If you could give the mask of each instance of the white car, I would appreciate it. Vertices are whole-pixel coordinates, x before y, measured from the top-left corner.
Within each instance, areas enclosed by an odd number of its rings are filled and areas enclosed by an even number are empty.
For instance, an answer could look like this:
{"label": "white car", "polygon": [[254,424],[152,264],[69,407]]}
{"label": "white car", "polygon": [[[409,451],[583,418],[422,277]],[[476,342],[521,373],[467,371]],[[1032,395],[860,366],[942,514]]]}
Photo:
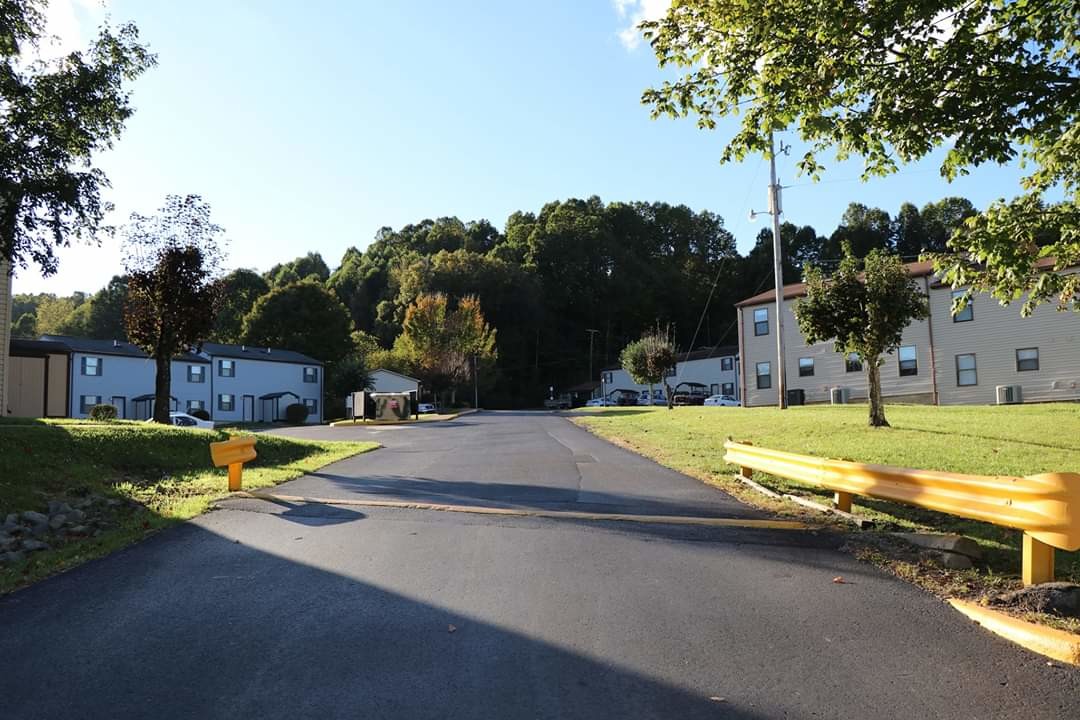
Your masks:
{"label": "white car", "polygon": [[211,430],[215,427],[214,422],[210,420],[203,420],[186,413],[180,412],[170,412],[170,420],[174,426],[183,427],[193,427]]}
{"label": "white car", "polygon": [[428,413],[434,413],[438,410],[435,405],[430,403],[419,403],[417,407],[419,413],[423,414]]}
{"label": "white car", "polygon": [[605,398],[595,398],[587,401],[585,407],[604,407],[613,406],[617,403],[609,399]]}
{"label": "white car", "polygon": [[730,395],[721,395],[717,394],[706,398],[703,404],[706,406],[716,406],[737,407],[741,406],[740,401]]}

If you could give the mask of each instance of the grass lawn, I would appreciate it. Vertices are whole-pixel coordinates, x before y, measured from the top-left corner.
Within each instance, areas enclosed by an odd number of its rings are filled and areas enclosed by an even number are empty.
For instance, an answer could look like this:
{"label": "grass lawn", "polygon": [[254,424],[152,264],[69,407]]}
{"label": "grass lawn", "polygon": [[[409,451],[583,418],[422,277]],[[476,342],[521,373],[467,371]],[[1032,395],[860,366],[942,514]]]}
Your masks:
{"label": "grass lawn", "polygon": [[[729,438],[771,448],[838,459],[974,474],[1001,475],[1027,475],[1051,471],[1080,472],[1080,404],[940,407],[916,405],[886,405],[886,413],[892,428],[868,428],[866,405],[796,407],[783,411],[771,408],[678,407],[670,411],[665,408],[609,408],[581,414],[574,420],[602,437],[613,440],[673,468],[718,485],[749,502],[783,512],[803,515],[803,511],[791,503],[776,504],[731,478],[736,469],[723,461],[723,442]],[[980,542],[987,557],[982,573],[947,573],[948,592],[961,596],[986,587],[987,581],[1013,585],[1019,572],[1020,532],[880,500],[855,498],[856,510],[895,530],[930,530],[968,535]],[[776,490],[827,502],[832,494],[756,473],[754,479]],[[1080,553],[1056,552],[1059,579],[1080,582]]]}
{"label": "grass lawn", "polygon": [[[205,512],[214,500],[226,495],[226,469],[211,466],[208,443],[229,438],[230,434],[221,430],[207,431],[127,421],[100,423],[67,420],[35,421],[7,419],[0,421],[0,523],[7,514],[30,510],[44,512],[50,500],[74,503],[93,494],[114,500],[109,526],[96,536],[52,542],[53,549],[32,554],[23,562],[0,566],[0,592],[5,592],[62,569],[70,567],[133,542],[149,532]],[[259,434],[256,447],[258,458],[245,466],[243,481],[245,489],[271,486],[299,476],[330,463],[378,447],[372,442],[315,442]]]}

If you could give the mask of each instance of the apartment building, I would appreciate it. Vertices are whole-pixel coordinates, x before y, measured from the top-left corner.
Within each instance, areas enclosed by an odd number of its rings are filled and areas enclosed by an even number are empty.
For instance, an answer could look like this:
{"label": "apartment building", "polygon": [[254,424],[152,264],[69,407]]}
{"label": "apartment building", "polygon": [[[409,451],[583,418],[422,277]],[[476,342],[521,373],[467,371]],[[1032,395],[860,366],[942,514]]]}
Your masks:
{"label": "apartment building", "polygon": [[[9,415],[85,418],[94,405],[105,403],[116,407],[120,418],[146,420],[153,414],[156,367],[154,360],[133,344],[116,340],[101,340],[46,334],[36,341],[16,340],[11,344],[18,371],[11,396],[20,400],[14,405],[9,401],[4,412]],[[184,352],[171,360],[170,411],[205,410],[218,422],[274,422],[284,419],[286,406],[301,402],[309,408],[308,423],[322,423],[323,364],[300,353],[280,349],[205,343],[199,352]]]}
{"label": "apartment building", "polygon": [[[939,283],[930,263],[910,263],[905,267],[929,297],[930,317],[907,326],[899,350],[887,357],[881,371],[882,395],[894,401],[939,404],[981,404],[1080,400],[1080,313],[1058,311],[1054,306],[1042,305],[1028,318],[1021,317],[1018,305],[1003,307],[989,295],[977,294],[962,313],[951,315],[952,298],[962,291]],[[867,382],[860,358],[835,352],[831,343],[807,344],[798,329],[792,307],[806,292],[805,284],[799,283],[783,287],[783,324],[788,390],[800,391],[806,403],[830,403],[833,389],[848,400],[857,401],[867,398]],[[737,303],[740,350],[743,366],[740,382],[747,407],[776,404],[776,308],[774,291],[768,291]]]}
{"label": "apartment building", "polygon": [[[739,367],[738,348],[734,346],[714,346],[678,354],[675,368],[665,381],[673,389],[682,383],[695,383],[705,386],[707,394],[725,394],[739,397]],[[619,366],[612,366],[601,370],[601,379],[604,390],[610,397],[613,392],[619,390],[640,392],[649,388],[634,382],[628,373]],[[654,387],[654,391],[658,389],[662,391],[662,387]]]}

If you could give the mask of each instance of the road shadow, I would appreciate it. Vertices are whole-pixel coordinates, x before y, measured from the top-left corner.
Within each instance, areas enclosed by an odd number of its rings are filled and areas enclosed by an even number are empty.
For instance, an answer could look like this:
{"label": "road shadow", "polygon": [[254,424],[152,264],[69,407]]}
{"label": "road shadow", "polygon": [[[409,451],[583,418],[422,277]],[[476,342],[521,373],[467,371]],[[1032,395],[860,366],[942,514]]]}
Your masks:
{"label": "road shadow", "polygon": [[25,720],[62,717],[155,718],[161,719],[258,717],[264,720],[318,717],[427,718],[660,718],[761,720],[767,716],[733,702],[638,672],[609,657],[588,656],[536,637],[238,542],[189,523],[107,559],[95,562],[0,599],[0,630],[7,658],[0,680],[5,716]]}
{"label": "road shadow", "polygon": [[347,475],[316,471],[290,483],[279,491],[286,495],[306,492],[317,496],[320,484],[311,482],[312,478],[332,483],[330,497],[334,499],[393,499],[408,502],[541,510],[568,510],[638,515],[694,516],[722,518],[765,518],[768,514],[743,505],[706,502],[680,502],[642,495],[592,491],[583,492],[575,488],[546,486],[537,484],[476,481],[453,481],[422,477],[390,475]]}

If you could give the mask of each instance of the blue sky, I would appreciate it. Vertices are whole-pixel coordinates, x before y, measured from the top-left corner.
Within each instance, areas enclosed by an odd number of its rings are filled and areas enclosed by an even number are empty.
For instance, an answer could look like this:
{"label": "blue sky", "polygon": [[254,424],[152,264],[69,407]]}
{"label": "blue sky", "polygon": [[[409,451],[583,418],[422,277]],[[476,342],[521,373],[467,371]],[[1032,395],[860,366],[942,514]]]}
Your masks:
{"label": "blue sky", "polygon": [[[94,0],[53,0],[53,27],[68,43],[87,38],[106,11],[114,21],[135,20],[160,63],[133,85],[136,113],[116,147],[98,159],[114,185],[106,194],[118,207],[111,221],[120,225],[131,211],[153,213],[167,193],[198,193],[210,202],[230,241],[228,266],[263,269],[309,251],[319,251],[333,268],[348,246],[366,247],[381,226],[397,227],[429,217],[487,218],[501,228],[511,211],[538,210],[547,201],[597,194],[605,200],[665,201],[720,213],[745,252],[762,225],[747,222],[748,210],[765,208],[768,167],[757,159],[738,165],[719,165],[719,155],[731,125],[703,133],[691,119],[653,121],[639,100],[642,89],[662,78],[647,44],[634,47],[626,30],[635,17],[662,9],[665,0],[554,0],[543,4],[486,0],[465,3],[308,0],[304,3],[269,0],[111,0],[104,11]],[[994,198],[1016,195],[1020,173],[1016,168],[986,168],[950,185],[938,177],[933,158],[886,179],[858,182],[859,163],[831,164],[822,184],[796,178],[792,160],[781,159],[781,183],[794,185],[784,195],[785,220],[831,232],[849,202],[858,201],[894,212],[905,199],[920,205],[951,194],[964,195],[981,207]],[[105,239],[102,246],[62,249],[60,273],[44,280],[32,269],[16,276],[15,292],[95,291],[120,269],[118,241]]]}

